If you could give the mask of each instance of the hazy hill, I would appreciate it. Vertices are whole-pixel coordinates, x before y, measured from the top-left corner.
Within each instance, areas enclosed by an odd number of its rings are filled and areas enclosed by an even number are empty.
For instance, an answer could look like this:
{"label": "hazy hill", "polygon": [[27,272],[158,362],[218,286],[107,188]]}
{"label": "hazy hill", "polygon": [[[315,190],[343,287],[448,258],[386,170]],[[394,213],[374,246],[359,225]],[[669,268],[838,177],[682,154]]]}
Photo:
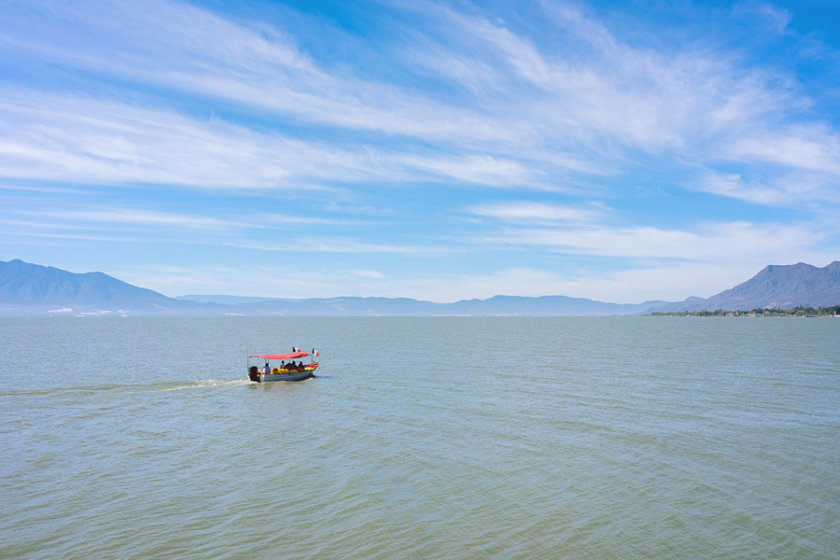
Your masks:
{"label": "hazy hill", "polygon": [[746,310],[773,307],[785,309],[798,306],[825,307],[840,304],[840,261],[836,261],[822,268],[802,263],[791,265],[771,265],[766,267],[753,277],[745,282],[706,299],[690,298],[682,302],[669,304],[656,308],[655,311],[671,312],[682,311]]}
{"label": "hazy hill", "polygon": [[659,301],[636,304],[624,304],[608,303],[582,298],[574,298],[563,296],[524,297],[512,296],[495,296],[485,300],[465,300],[451,304],[452,314],[465,315],[501,315],[553,316],[557,315],[574,316],[601,316],[642,314],[663,303]]}
{"label": "hazy hill", "polygon": [[[585,315],[618,315],[641,314],[664,302],[650,302],[643,304],[611,304],[585,299],[560,296],[547,296],[535,298],[507,296],[496,296],[485,300],[466,300],[444,304],[407,298],[351,297],[294,300],[282,299],[270,299],[257,302],[246,302],[229,306],[229,312],[247,315],[261,315],[272,314],[292,316],[562,316]],[[206,296],[190,296],[202,301],[223,301],[210,299]]]}
{"label": "hazy hill", "polygon": [[407,298],[347,297],[312,299],[264,299],[249,297],[199,295],[170,298],[154,291],[134,286],[99,272],[77,274],[54,268],[14,260],[0,263],[0,315],[197,315],[292,316],[513,316],[614,315],[641,314],[663,302],[650,302],[636,305],[607,303],[585,299],[560,296],[528,297],[498,296],[484,300],[474,299],[445,304]]}

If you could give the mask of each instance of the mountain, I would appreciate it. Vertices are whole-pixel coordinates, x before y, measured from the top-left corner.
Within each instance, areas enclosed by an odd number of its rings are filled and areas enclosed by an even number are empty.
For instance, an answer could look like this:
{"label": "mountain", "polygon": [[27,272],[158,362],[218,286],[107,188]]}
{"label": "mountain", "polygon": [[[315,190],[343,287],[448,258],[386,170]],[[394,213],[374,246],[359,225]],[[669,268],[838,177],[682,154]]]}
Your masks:
{"label": "mountain", "polygon": [[131,285],[100,272],[78,274],[51,267],[46,267],[17,260],[6,262],[0,261],[0,314],[7,315],[58,314],[87,315],[171,315],[207,313],[206,309],[196,302],[183,302],[163,295],[157,292]]}
{"label": "mountain", "polygon": [[758,308],[779,308],[784,309],[798,306],[809,307],[825,307],[840,304],[840,261],[836,261],[822,268],[803,263],[792,265],[771,265],[766,267],[753,277],[745,282],[706,299],[690,298],[682,302],[664,305],[653,310],[657,312],[736,310],[748,310]]}
{"label": "mountain", "polygon": [[158,315],[215,316],[232,315],[255,316],[546,316],[642,314],[664,302],[649,302],[642,304],[618,304],[561,296],[528,297],[498,296],[483,300],[476,299],[444,304],[407,298],[353,297],[298,299],[267,299],[248,297],[195,295],[172,299],[154,291],[134,286],[100,272],[77,274],[54,268],[14,260],[0,263],[0,315]]}
{"label": "mountain", "polygon": [[215,303],[227,305],[246,303],[254,303],[264,301],[269,298],[222,295],[185,295],[183,296],[176,296],[176,299],[184,301],[193,301],[203,303]]}
{"label": "mountain", "polygon": [[786,266],[768,266],[748,281],[707,299],[693,298],[677,303],[654,301],[637,304],[618,304],[561,296],[526,297],[498,296],[483,300],[474,299],[445,304],[406,298],[350,297],[299,299],[272,299],[198,295],[170,298],[154,291],[134,286],[100,272],[77,274],[54,268],[14,260],[0,263],[0,315],[70,315],[275,316],[593,316],[638,315],[655,312],[752,309],[759,307],[830,306],[840,304],[840,260],[820,269],[803,263]]}
{"label": "mountain", "polygon": [[[547,296],[534,298],[509,296],[496,296],[485,300],[466,300],[445,304],[406,298],[354,297],[291,300],[285,299],[269,299],[256,302],[245,302],[229,306],[229,313],[247,315],[326,316],[532,316],[619,315],[642,314],[664,302],[649,302],[641,304],[620,304],[606,303],[585,299],[560,296]],[[211,300],[211,296],[189,296],[199,301],[226,301],[225,297]]]}
{"label": "mountain", "polygon": [[463,315],[483,315],[506,316],[524,315],[529,316],[601,316],[642,314],[654,307],[664,303],[656,301],[639,304],[622,304],[608,303],[582,298],[574,298],[562,296],[523,297],[513,296],[495,296],[485,300],[465,300],[451,304],[454,314]]}

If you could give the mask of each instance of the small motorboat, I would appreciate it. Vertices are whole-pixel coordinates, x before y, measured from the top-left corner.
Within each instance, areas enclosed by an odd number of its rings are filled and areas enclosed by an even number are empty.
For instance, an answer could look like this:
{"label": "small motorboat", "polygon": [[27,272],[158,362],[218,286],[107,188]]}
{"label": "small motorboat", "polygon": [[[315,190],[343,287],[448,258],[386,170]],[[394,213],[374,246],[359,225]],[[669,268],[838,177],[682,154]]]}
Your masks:
{"label": "small motorboat", "polygon": [[[282,354],[258,354],[250,355],[248,359],[248,377],[252,382],[298,381],[312,377],[319,364],[316,360],[305,364],[301,359],[310,356],[316,357],[320,354],[313,349],[311,354],[295,348],[293,352]],[[251,359],[260,359],[264,361],[264,367],[260,368],[256,365],[251,365]],[[300,360],[297,364],[294,360]]]}

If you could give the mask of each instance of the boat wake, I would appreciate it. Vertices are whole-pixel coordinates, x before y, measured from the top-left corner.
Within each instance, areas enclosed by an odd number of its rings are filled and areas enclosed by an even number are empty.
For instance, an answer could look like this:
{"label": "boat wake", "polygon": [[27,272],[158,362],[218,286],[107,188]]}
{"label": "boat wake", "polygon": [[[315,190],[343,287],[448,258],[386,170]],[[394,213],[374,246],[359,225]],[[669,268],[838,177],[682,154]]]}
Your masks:
{"label": "boat wake", "polygon": [[202,389],[251,385],[251,381],[245,378],[217,380],[210,379],[190,381],[173,381],[153,383],[148,385],[132,384],[109,384],[41,389],[18,391],[0,391],[0,396],[26,396],[49,395],[65,393],[96,393],[113,391],[117,392],[142,393],[177,391],[191,389]]}
{"label": "boat wake", "polygon": [[244,378],[239,379],[229,380],[201,380],[185,383],[180,383],[176,386],[169,386],[152,390],[151,392],[163,392],[183,390],[188,389],[225,387],[249,385],[253,382]]}

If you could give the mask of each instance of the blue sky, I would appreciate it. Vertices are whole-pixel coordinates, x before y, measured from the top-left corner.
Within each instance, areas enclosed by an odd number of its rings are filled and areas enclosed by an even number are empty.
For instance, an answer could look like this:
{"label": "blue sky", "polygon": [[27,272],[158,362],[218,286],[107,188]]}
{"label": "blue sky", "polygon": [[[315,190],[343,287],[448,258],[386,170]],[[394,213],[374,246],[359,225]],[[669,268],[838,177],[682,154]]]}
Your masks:
{"label": "blue sky", "polygon": [[827,264],[840,258],[840,7],[836,2],[432,2],[98,1],[59,2],[0,1],[0,261],[16,258],[77,272],[100,271],[171,296],[214,293],[277,297],[386,296],[445,301],[497,295],[563,295],[617,302],[707,297],[749,278],[767,264]]}

